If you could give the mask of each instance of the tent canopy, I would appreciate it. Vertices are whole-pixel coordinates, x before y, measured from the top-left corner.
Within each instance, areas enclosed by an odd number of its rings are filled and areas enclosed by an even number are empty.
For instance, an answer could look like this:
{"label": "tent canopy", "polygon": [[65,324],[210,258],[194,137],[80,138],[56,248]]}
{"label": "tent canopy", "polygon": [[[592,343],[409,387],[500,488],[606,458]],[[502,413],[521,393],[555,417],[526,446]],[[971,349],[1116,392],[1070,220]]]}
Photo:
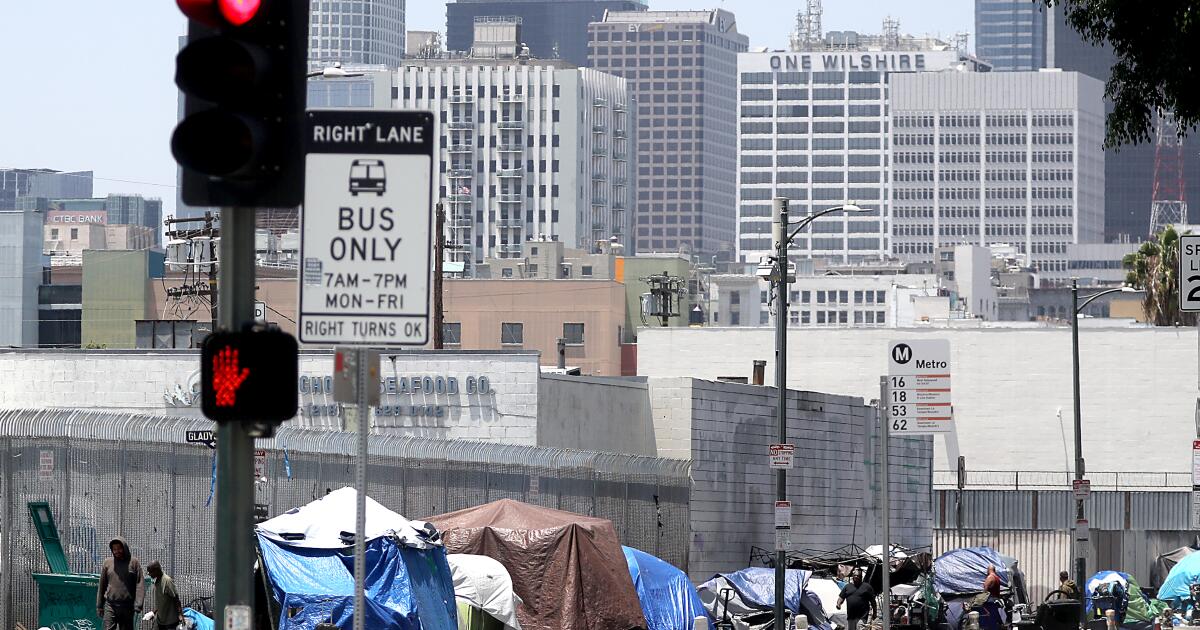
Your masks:
{"label": "tent canopy", "polygon": [[638,595],[649,630],[692,630],[696,616],[705,616],[705,611],[697,591],[686,575],[676,567],[652,555],[633,548],[622,546],[631,577]]}
{"label": "tent canopy", "polygon": [[428,518],[442,533],[444,543],[450,552],[485,555],[498,561],[508,570],[521,603],[516,613],[524,630],[624,630],[647,627],[613,524],[609,521],[505,499],[480,506]]}
{"label": "tent canopy", "polygon": [[1163,584],[1171,569],[1186,557],[1200,551],[1200,536],[1191,546],[1181,547],[1158,556],[1151,569],[1149,587],[1156,592]]}
{"label": "tent canopy", "polygon": [[[772,610],[775,603],[774,578],[775,572],[773,568],[751,567],[732,573],[721,573],[699,587],[701,592],[710,591],[719,600],[722,581],[733,588],[741,599],[748,605],[761,610]],[[784,607],[794,615],[803,614],[807,616],[810,627],[820,630],[830,630],[829,620],[825,614],[821,599],[816,592],[807,587],[812,572],[803,570],[789,569],[785,571],[784,596]]]}
{"label": "tent canopy", "polygon": [[964,595],[982,592],[989,565],[994,566],[1001,581],[1001,588],[1011,589],[1010,562],[1015,563],[1012,559],[1006,558],[989,547],[972,547],[953,550],[938,557],[934,562],[934,583],[936,591],[944,595]]}
{"label": "tent canopy", "polygon": [[1124,589],[1127,596],[1126,619],[1141,622],[1150,622],[1165,609],[1165,605],[1146,596],[1133,576],[1122,572],[1110,571],[1101,571],[1092,576],[1087,582],[1087,587],[1085,593],[1089,615],[1093,608],[1093,599],[1098,588],[1105,583],[1119,583]]}
{"label": "tent canopy", "polygon": [[[356,528],[356,511],[357,491],[352,487],[343,487],[309,504],[289,510],[283,514],[259,524],[257,530],[260,535],[288,546],[321,549],[338,549],[353,545],[353,538]],[[366,497],[366,540],[370,541],[388,535],[395,535],[405,545],[424,549],[432,544],[423,523],[411,521]]]}
{"label": "tent canopy", "polygon": [[511,578],[508,572],[498,561],[485,556],[462,554],[449,554],[447,559],[452,572],[455,596],[482,610],[503,623],[505,627],[514,630],[521,630],[516,611],[521,601],[514,592]]}
{"label": "tent canopy", "polygon": [[[278,613],[278,630],[313,630],[319,623],[332,622],[344,630],[352,628],[354,596],[353,560],[338,530],[348,524],[353,533],[355,490],[346,488],[259,525],[256,531],[264,568],[274,601],[271,612]],[[365,614],[368,627],[408,630],[457,630],[453,583],[444,548],[425,539],[423,531],[413,528],[405,532],[412,546],[389,534],[409,521],[369,499],[366,531],[376,534],[366,542]],[[341,509],[342,513],[327,511]]]}
{"label": "tent canopy", "polygon": [[1158,599],[1165,601],[1180,600],[1190,598],[1190,585],[1200,583],[1200,553],[1195,553],[1186,556],[1171,569],[1158,592]]}

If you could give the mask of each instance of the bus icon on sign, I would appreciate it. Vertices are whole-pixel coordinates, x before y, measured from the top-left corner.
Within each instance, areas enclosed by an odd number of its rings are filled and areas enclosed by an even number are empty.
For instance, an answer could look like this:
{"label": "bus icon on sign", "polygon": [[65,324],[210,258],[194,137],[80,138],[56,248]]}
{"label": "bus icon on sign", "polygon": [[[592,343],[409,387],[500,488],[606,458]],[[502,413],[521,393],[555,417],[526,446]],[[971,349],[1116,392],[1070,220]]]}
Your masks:
{"label": "bus icon on sign", "polygon": [[352,161],[349,176],[349,192],[356,196],[360,193],[375,193],[381,197],[386,191],[386,175],[383,160],[373,159],[357,159]]}

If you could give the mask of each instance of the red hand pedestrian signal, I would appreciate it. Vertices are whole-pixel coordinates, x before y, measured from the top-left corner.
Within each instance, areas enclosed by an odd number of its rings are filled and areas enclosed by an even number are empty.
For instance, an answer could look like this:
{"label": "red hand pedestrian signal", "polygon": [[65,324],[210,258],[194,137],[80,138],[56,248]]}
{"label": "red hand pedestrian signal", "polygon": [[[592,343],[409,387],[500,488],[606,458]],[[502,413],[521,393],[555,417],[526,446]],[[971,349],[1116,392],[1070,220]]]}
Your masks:
{"label": "red hand pedestrian signal", "polygon": [[249,369],[239,369],[239,350],[227,346],[218,352],[213,358],[213,386],[216,396],[215,402],[217,407],[233,407],[236,403],[237,390],[249,375]]}

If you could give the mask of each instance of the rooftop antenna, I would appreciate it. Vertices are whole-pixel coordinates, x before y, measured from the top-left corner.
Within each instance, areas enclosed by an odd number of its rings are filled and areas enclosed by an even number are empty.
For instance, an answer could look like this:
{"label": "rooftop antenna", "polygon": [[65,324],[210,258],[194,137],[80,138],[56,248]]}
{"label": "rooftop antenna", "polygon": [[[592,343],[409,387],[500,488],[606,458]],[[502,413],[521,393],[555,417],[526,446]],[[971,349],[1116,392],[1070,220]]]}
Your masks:
{"label": "rooftop antenna", "polygon": [[892,50],[898,50],[900,38],[899,36],[899,28],[900,24],[899,19],[889,15],[884,18],[883,23],[883,36],[885,49]]}

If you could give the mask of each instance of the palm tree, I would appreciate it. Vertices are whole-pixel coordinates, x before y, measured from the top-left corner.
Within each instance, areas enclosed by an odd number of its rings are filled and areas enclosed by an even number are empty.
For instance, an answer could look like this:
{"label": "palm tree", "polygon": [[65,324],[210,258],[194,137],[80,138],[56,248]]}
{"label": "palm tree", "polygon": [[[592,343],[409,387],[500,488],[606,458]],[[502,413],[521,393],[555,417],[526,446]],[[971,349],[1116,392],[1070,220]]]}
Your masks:
{"label": "palm tree", "polygon": [[1196,324],[1196,314],[1179,311],[1179,286],[1178,271],[1180,238],[1174,227],[1168,226],[1157,236],[1141,245],[1137,251],[1124,257],[1123,265],[1127,272],[1126,282],[1131,286],[1144,291],[1143,308],[1148,321],[1158,326],[1190,326]]}

